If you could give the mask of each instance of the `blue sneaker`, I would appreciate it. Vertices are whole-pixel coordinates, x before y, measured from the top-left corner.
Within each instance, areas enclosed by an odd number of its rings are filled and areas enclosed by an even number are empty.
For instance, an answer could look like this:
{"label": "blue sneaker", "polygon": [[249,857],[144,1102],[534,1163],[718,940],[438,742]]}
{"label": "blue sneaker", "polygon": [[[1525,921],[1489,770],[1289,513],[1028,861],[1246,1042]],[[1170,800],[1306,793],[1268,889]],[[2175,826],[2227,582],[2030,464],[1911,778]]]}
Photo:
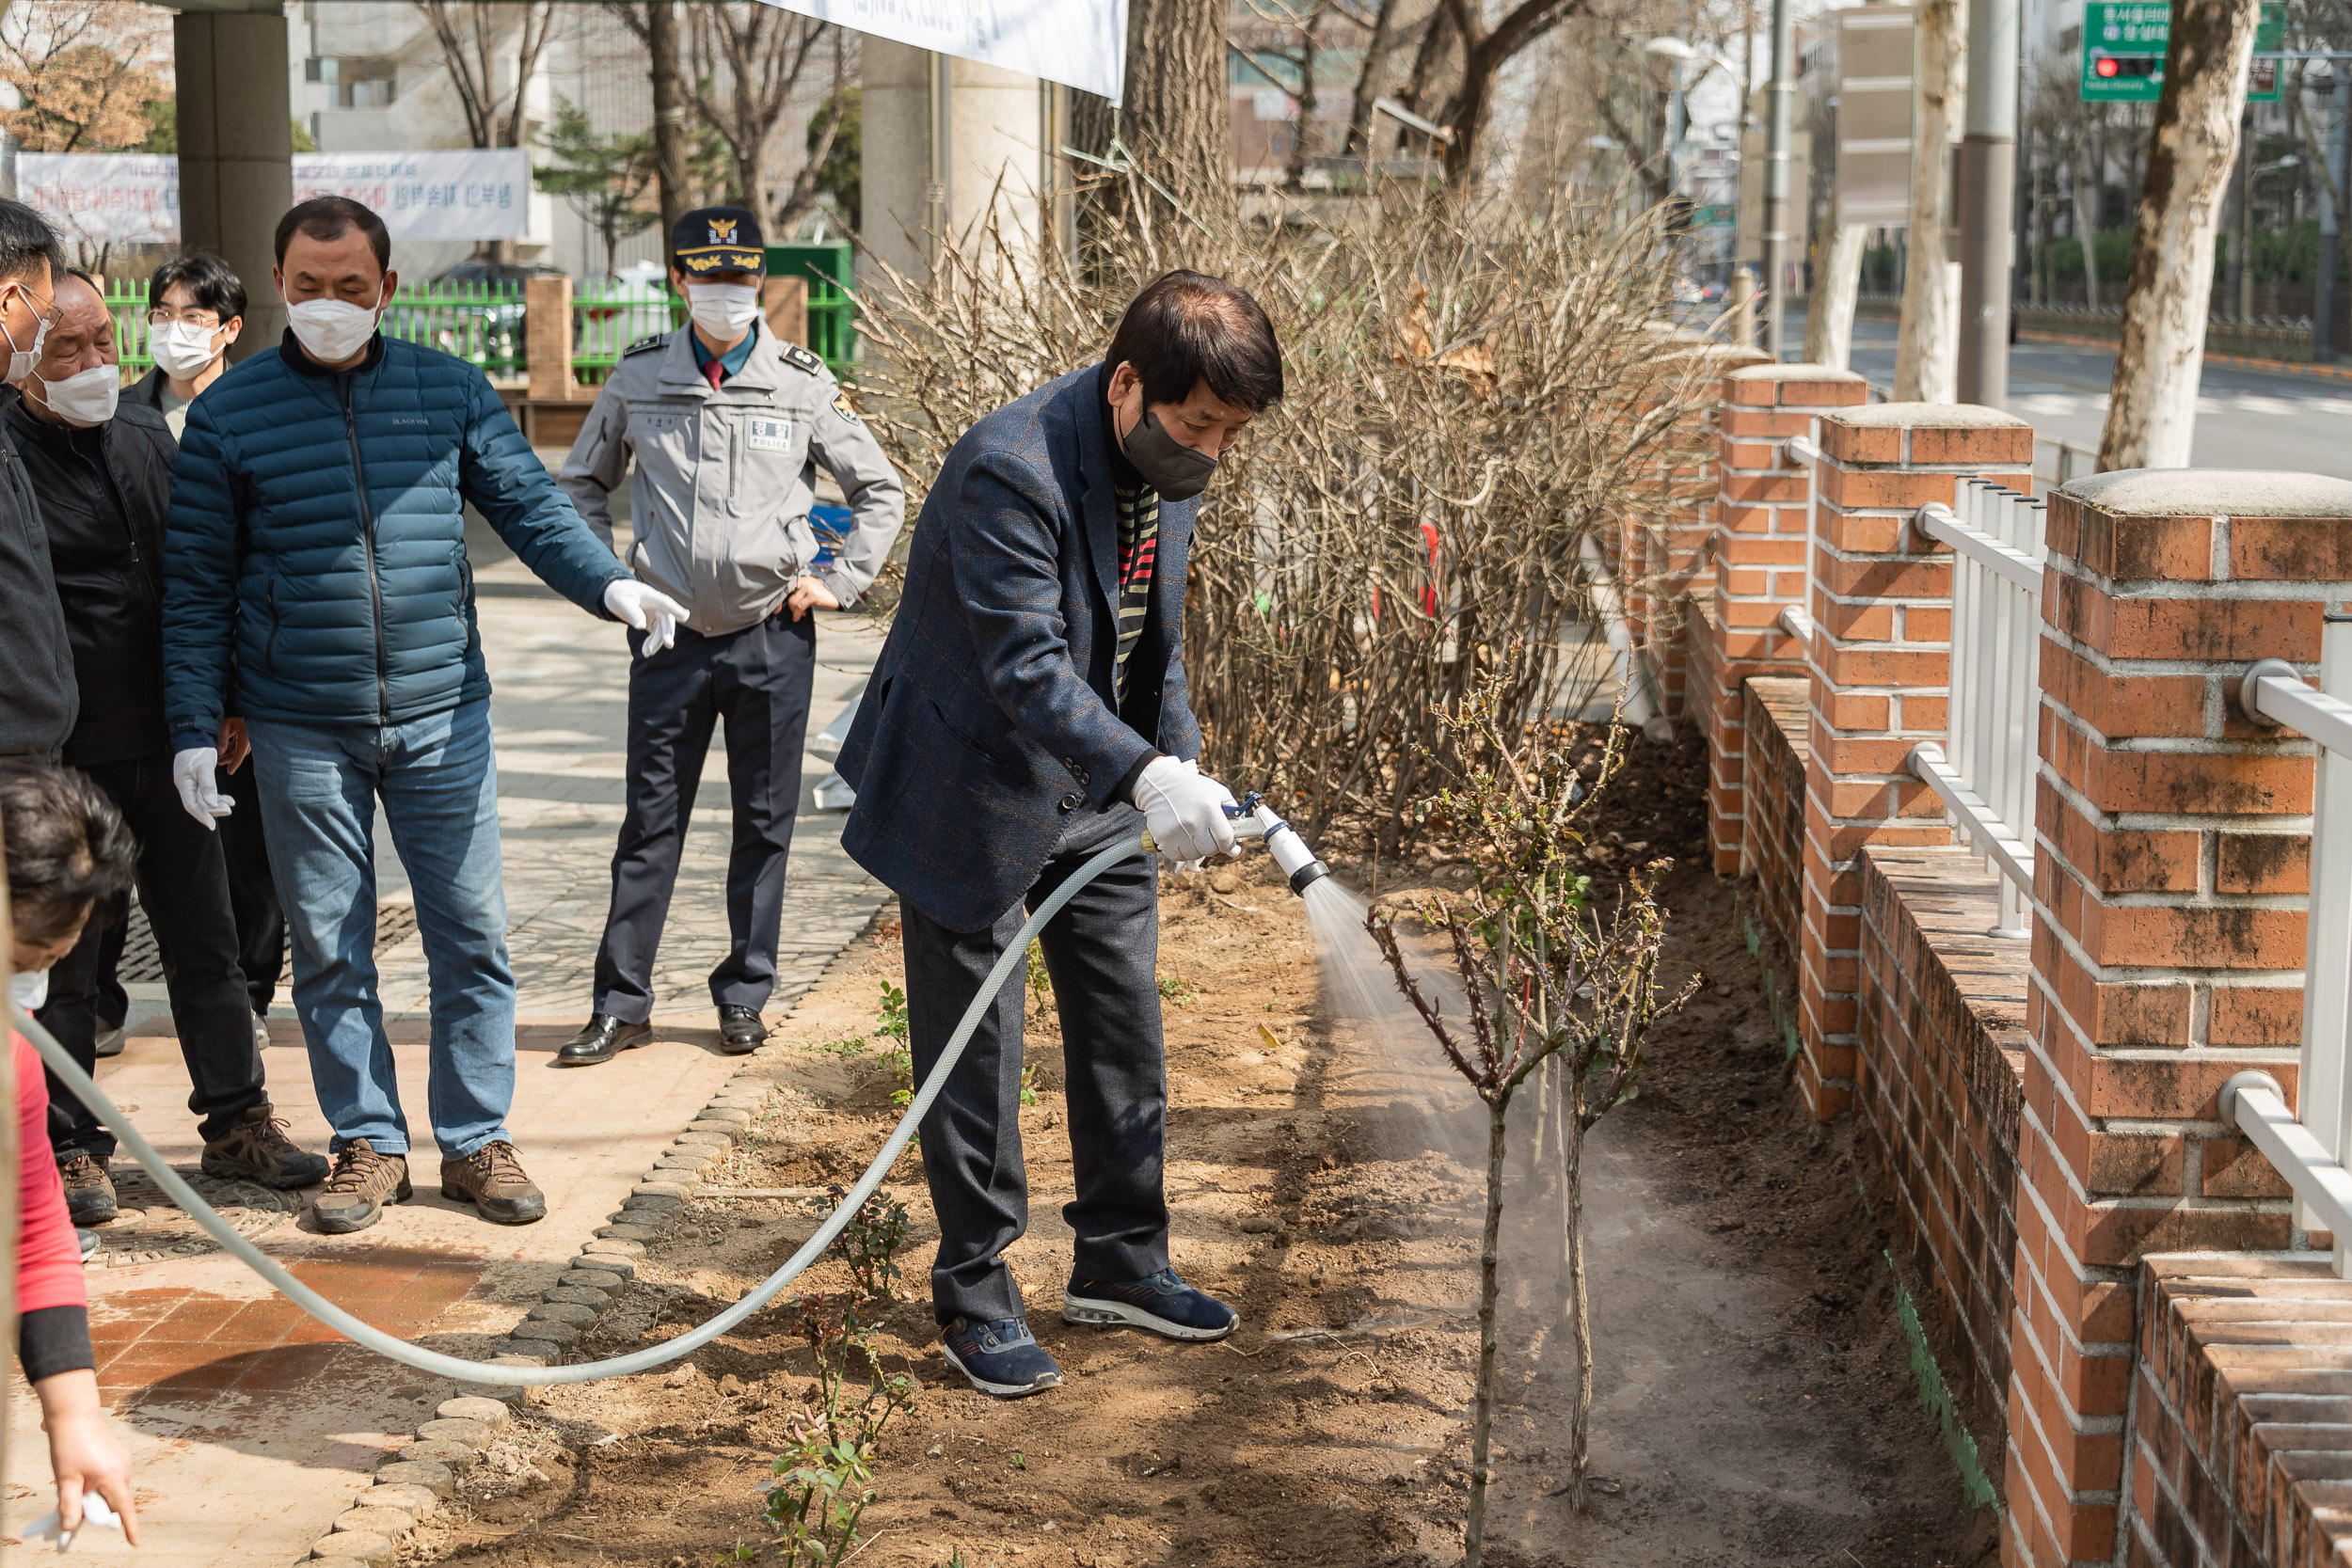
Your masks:
{"label": "blue sneaker", "polygon": [[1171,1267],[1141,1280],[1118,1284],[1073,1277],[1064,1293],[1063,1319],[1072,1324],[1134,1324],[1175,1339],[1196,1341],[1222,1339],[1238,1326],[1238,1314],[1223,1303],[1184,1282]]}
{"label": "blue sneaker", "polygon": [[946,1359],[979,1391],[998,1398],[1022,1398],[1059,1385],[1063,1379],[1057,1362],[1036,1342],[1024,1318],[977,1323],[959,1316],[943,1330],[942,1342]]}

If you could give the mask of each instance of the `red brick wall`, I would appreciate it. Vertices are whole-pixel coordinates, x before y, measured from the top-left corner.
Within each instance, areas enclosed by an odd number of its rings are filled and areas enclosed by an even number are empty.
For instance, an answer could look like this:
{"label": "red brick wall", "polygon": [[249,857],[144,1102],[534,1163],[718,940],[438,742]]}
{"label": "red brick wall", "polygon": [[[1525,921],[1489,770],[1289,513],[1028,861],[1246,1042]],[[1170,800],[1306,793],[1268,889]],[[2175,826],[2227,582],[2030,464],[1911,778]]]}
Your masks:
{"label": "red brick wall", "polygon": [[2151,1258],[2139,1282],[2141,1358],[2132,1408],[2131,1476],[2123,1505],[2126,1562],[2137,1568],[2339,1568],[2352,1553],[2352,1356],[2344,1344],[2352,1317],[2352,1285],[2337,1278],[2324,1259],[2242,1256]]}
{"label": "red brick wall", "polygon": [[1863,983],[1856,1101],[1862,1141],[1881,1192],[1892,1200],[1897,1262],[1939,1342],[1944,1367],[1989,1473],[1999,1474],[2005,1433],[2017,1169],[2016,1148],[2026,1042],[2024,1004],[2031,969],[2028,940],[1985,936],[1998,922],[1999,878],[1965,850],[1875,848],[1864,852]]}
{"label": "red brick wall", "polygon": [[1746,761],[1740,871],[1753,879],[1759,911],[1785,955],[1795,955],[1802,927],[1802,883],[1805,776],[1809,753],[1809,685],[1804,680],[1762,677],[1748,679],[1742,690]]}

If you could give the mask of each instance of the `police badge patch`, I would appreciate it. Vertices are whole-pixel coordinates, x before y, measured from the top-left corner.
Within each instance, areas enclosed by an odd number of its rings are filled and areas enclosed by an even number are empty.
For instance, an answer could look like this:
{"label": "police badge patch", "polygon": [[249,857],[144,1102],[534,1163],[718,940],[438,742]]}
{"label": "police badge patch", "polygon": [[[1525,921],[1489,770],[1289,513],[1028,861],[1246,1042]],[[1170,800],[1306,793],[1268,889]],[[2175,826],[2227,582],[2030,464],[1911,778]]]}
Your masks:
{"label": "police badge patch", "polygon": [[844,419],[853,423],[861,422],[846,390],[838,392],[832,404],[833,410]]}

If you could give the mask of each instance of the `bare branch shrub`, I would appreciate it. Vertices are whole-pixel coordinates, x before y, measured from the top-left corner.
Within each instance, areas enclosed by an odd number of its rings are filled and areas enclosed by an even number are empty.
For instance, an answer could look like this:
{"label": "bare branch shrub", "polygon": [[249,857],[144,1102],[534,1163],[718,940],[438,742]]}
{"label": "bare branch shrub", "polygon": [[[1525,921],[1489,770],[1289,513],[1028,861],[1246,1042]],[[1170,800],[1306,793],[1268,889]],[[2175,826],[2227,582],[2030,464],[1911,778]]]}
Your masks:
{"label": "bare branch shrub", "polygon": [[1125,304],[1145,282],[1180,264],[1224,277],[1250,290],[1271,316],[1284,346],[1289,392],[1228,454],[1203,502],[1191,556],[1184,661],[1215,772],[1275,797],[1313,838],[1344,825],[1391,853],[1419,831],[1414,804],[1454,766],[1454,743],[1435,720],[1484,679],[1513,712],[1555,711],[1588,695],[1566,688],[1586,607],[1577,544],[1652,501],[1657,474],[1703,462],[1694,411],[1709,385],[1704,358],[1672,352],[1659,319],[1675,275],[1673,245],[1654,215],[1436,202],[1311,219],[1308,210],[1217,234],[1136,186],[1073,255],[1040,254],[1031,237],[1001,223],[940,240],[931,281],[910,279],[878,261],[862,308],[868,358],[861,396],[871,422],[919,499],[952,445],[982,415],[1100,356]]}

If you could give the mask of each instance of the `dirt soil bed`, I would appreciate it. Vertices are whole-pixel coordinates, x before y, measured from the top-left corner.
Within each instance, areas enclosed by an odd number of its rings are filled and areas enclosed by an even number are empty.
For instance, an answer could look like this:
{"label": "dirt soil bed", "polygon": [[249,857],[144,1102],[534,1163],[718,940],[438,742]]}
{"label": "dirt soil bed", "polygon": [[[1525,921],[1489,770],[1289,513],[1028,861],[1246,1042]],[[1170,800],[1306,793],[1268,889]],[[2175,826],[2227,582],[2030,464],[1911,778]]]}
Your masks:
{"label": "dirt soil bed", "polygon": [[[920,1380],[916,1404],[884,1437],[858,1562],[875,1568],[1446,1563],[1459,1560],[1474,1343],[1476,1174],[1454,1149],[1483,1135],[1420,1038],[1385,1039],[1331,1017],[1303,911],[1257,853],[1217,879],[1168,879],[1160,945],[1171,1095],[1168,1170],[1177,1268],[1239,1307],[1245,1325],[1228,1343],[1199,1348],[1059,1322],[1070,1240],[1057,1210],[1070,1192],[1057,1025],[1033,997],[1027,1044],[1040,1092],[1025,1113],[1032,1230],[1008,1256],[1066,1386],[1017,1403],[972,1394],[939,1358],[926,1285],[934,1229],[916,1156],[902,1160],[888,1187],[910,1210],[906,1286],[879,1336],[885,1363]],[[1847,1157],[1804,1123],[1737,915],[1737,889],[1699,868],[1704,752],[1690,745],[1638,753],[1590,858],[1597,878],[1658,854],[1676,855],[1667,974],[1703,973],[1695,1001],[1652,1042],[1653,1076],[1595,1135],[1587,1185],[1598,1344],[1594,1466],[1608,1487],[1581,1519],[1558,1494],[1572,1365],[1549,1351],[1557,1220],[1532,1213],[1514,1226],[1490,1560],[1506,1565],[1756,1564],[1969,1565],[1993,1560],[1992,1520],[1970,1514],[1936,1429],[1921,1412],[1877,1223],[1865,1210]],[[769,1556],[759,1494],[790,1412],[815,1392],[811,1357],[781,1307],[759,1315],[675,1370],[550,1391],[519,1408],[537,1439],[420,1533],[404,1561],[694,1565]],[[570,1354],[602,1357],[675,1336],[755,1285],[813,1230],[822,1205],[795,1192],[853,1178],[892,1121],[894,1077],[872,1042],[882,984],[901,977],[895,932],[868,942],[803,1003],[785,1027],[801,1053],[752,1132],[650,1246],[637,1278]],[[1381,867],[1382,888],[1459,885],[1463,868],[1427,861]],[[805,1277],[808,1290],[839,1290],[847,1272],[830,1259]]]}

